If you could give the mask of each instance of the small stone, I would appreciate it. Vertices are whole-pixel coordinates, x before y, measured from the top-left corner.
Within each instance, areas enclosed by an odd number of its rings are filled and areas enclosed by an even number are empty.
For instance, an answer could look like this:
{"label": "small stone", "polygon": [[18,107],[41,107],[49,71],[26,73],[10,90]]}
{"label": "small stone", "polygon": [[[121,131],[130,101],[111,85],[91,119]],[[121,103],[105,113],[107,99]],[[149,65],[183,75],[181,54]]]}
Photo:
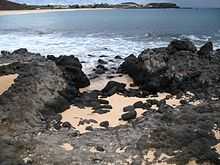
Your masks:
{"label": "small stone", "polygon": [[120,56],[118,55],[113,58],[117,59],[124,59]]}
{"label": "small stone", "polygon": [[101,59],[99,59],[98,62],[100,64],[106,64],[109,63]]}
{"label": "small stone", "polygon": [[136,102],[133,106],[135,107],[133,108],[140,108],[145,109],[145,106],[143,102],[141,101]]}
{"label": "small stone", "polygon": [[108,104],[105,104],[101,105],[97,105],[97,106],[92,109],[96,109],[94,110],[98,109],[112,109],[112,106]]}
{"label": "small stone", "polygon": [[154,99],[149,99],[151,100],[147,100],[145,101],[151,105],[155,105],[159,106],[160,102],[158,100]]}
{"label": "small stone", "polygon": [[187,104],[187,100],[180,100],[180,103],[183,105]]}
{"label": "small stone", "polygon": [[109,56],[103,55],[98,56],[101,58],[107,57]]}
{"label": "small stone", "polygon": [[62,122],[62,127],[67,128],[71,128],[73,126],[68,122],[64,122],[63,124]]}
{"label": "small stone", "polygon": [[122,120],[127,121],[131,120],[136,118],[137,114],[138,113],[134,110],[135,111],[131,111],[127,113],[126,113],[121,116]]}
{"label": "small stone", "polygon": [[128,106],[123,108],[123,112],[128,112],[136,110],[134,109],[136,108],[132,105],[130,106]]}
{"label": "small stone", "polygon": [[109,101],[107,100],[100,99],[98,100],[100,104],[109,104]]}
{"label": "small stone", "polygon": [[96,110],[91,113],[93,113],[104,114],[110,112],[110,110],[106,109],[96,109]]}
{"label": "small stone", "polygon": [[93,127],[91,126],[87,126],[85,129],[89,131],[93,131]]}
{"label": "small stone", "polygon": [[99,146],[96,146],[96,150],[100,152],[104,152],[105,151],[103,147]]}
{"label": "small stone", "polygon": [[109,121],[104,121],[100,123],[100,126],[103,127],[108,128],[109,126]]}

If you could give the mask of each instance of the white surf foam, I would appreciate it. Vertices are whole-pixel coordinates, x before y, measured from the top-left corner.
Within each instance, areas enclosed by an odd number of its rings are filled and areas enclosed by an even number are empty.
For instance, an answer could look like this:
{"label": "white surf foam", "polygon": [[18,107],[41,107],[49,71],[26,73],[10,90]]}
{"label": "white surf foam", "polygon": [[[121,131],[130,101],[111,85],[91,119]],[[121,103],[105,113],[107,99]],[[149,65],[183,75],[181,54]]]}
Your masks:
{"label": "white surf foam", "polygon": [[[158,43],[152,42],[146,43],[142,41],[136,41],[128,40],[118,37],[111,38],[105,37],[99,37],[91,35],[80,37],[79,36],[67,37],[60,34],[43,34],[43,35],[16,33],[12,33],[8,34],[0,34],[0,50],[5,50],[12,51],[19,48],[26,48],[32,52],[36,52],[40,53],[45,56],[49,54],[52,54],[56,56],[63,55],[73,55],[77,56],[80,60],[86,62],[82,65],[84,65],[84,70],[88,70],[94,67],[100,55],[104,55],[108,57],[105,59],[114,59],[115,56],[119,55],[125,57],[131,54],[137,55],[147,47],[151,48],[152,47],[158,47],[164,44],[159,42]],[[89,54],[95,57],[88,56]]]}

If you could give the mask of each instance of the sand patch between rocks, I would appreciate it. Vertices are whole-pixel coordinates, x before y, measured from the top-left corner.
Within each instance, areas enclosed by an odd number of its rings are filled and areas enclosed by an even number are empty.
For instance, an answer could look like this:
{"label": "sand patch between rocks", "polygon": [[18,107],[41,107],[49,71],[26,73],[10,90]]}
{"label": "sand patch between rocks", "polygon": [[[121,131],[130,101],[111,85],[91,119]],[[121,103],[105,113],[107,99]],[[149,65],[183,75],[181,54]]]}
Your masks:
{"label": "sand patch between rocks", "polygon": [[[126,88],[131,88],[130,85],[131,83],[132,85],[133,81],[128,75],[124,75],[120,76],[116,74],[114,78],[109,78],[111,79],[104,77],[106,76],[98,78],[91,80],[91,85],[85,88],[81,88],[80,91],[81,92],[85,92],[86,90],[86,92],[94,90],[100,90],[104,88],[110,80],[111,81],[115,81],[121,83],[123,83],[127,85]],[[136,86],[135,88],[137,88]]]}
{"label": "sand patch between rocks", "polygon": [[0,79],[0,95],[1,95],[10,88],[10,87],[14,82],[15,80],[18,76],[18,74],[11,74],[9,75],[1,76]]}
{"label": "sand patch between rocks", "polygon": [[[187,99],[189,98],[185,96],[182,98],[178,99],[174,96],[168,98],[166,97],[170,95],[169,93],[158,93],[158,96],[151,96],[143,98],[133,97],[126,97],[122,95],[116,94],[112,95],[112,96],[105,99],[109,101],[109,105],[111,105],[112,109],[107,113],[103,114],[93,113],[94,111],[91,107],[87,107],[83,109],[75,106],[72,106],[61,114],[62,118],[61,122],[68,122],[74,127],[82,133],[84,133],[88,131],[86,129],[89,125],[93,128],[101,128],[99,124],[104,121],[108,121],[109,123],[109,127],[114,127],[127,124],[127,122],[120,120],[122,114],[124,113],[123,110],[124,107],[132,105],[137,102],[139,101],[146,102],[146,100],[153,99],[160,101],[161,100],[166,99],[166,103],[174,108],[175,108],[181,105],[180,100],[183,99]],[[126,88],[130,88],[130,84],[134,83],[133,82],[131,78],[127,75],[120,76],[116,75],[116,77],[109,79],[105,77],[92,80],[90,86],[85,88],[80,89],[81,92],[87,92],[95,90],[100,90],[104,88],[110,80],[111,81],[116,81],[118,82],[127,84]],[[139,117],[147,110],[141,109],[135,109],[137,113],[137,117]],[[89,120],[94,122],[87,123],[84,123],[84,125],[80,125],[79,122],[85,120]],[[155,105],[153,105],[152,108],[157,110],[159,108]],[[190,93],[189,93],[188,95],[194,95]]]}
{"label": "sand patch between rocks", "polygon": [[[121,116],[124,112],[123,113],[123,108],[126,106],[132,105],[136,102],[145,100],[142,98],[131,97],[127,97],[120,95],[116,94],[112,96],[105,99],[108,100],[110,105],[112,105],[112,109],[108,113],[102,114],[93,113],[93,109],[88,107],[84,109],[75,106],[71,106],[71,108],[65,111],[61,114],[62,116],[62,122],[68,121],[71,125],[80,131],[80,133],[84,133],[87,132],[86,127],[91,126],[94,128],[100,128],[99,124],[104,121],[109,121],[109,126],[111,127],[115,127],[117,126],[126,124],[127,122],[120,120]],[[80,120],[85,120],[86,119],[88,120],[92,119],[96,121],[97,121],[97,123],[93,123],[81,125],[79,125]],[[137,115],[139,118],[144,111],[143,109],[136,109]]]}

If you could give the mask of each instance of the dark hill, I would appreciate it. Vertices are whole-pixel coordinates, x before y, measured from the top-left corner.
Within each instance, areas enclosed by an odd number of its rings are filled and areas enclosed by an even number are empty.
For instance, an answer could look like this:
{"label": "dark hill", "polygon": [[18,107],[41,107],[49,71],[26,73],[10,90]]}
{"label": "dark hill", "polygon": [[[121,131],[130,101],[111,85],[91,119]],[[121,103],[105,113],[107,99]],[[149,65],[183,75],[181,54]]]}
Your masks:
{"label": "dark hill", "polygon": [[13,2],[6,0],[0,0],[0,10],[21,10],[26,9],[30,9],[32,8],[24,4],[21,4]]}

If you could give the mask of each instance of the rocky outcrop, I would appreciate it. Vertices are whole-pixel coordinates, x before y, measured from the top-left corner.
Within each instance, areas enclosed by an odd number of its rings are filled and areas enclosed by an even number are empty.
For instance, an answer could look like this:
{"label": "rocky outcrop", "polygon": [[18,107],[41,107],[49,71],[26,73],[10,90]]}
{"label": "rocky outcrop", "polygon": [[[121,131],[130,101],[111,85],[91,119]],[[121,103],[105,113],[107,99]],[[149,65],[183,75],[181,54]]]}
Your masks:
{"label": "rocky outcrop", "polygon": [[[55,63],[46,59],[38,54],[31,53],[24,49],[19,49],[12,53],[3,51],[0,58],[1,63],[11,63],[11,64],[0,67],[0,75],[14,74],[15,73],[19,75],[14,84],[4,93],[0,97],[0,142],[1,140],[0,147],[9,148],[3,151],[5,152],[0,154],[0,164],[16,164],[17,146],[21,144],[21,151],[25,145],[22,139],[16,139],[15,137],[21,134],[25,134],[29,140],[33,134],[37,133],[42,129],[51,128],[50,124],[56,124],[56,122],[60,121],[60,117],[58,113],[63,111],[70,106],[69,100],[79,95],[78,87],[88,85],[89,81],[81,69],[82,67],[78,60],[73,57],[61,57]],[[68,60],[69,65],[66,65]],[[64,60],[67,58],[67,61]]]}
{"label": "rocky outcrop", "polygon": [[[192,49],[175,47],[175,53],[169,53],[168,48],[146,49],[138,58],[131,54],[120,67],[120,71],[129,74],[142,89],[131,89],[122,83],[111,81],[103,89],[80,93],[76,84],[81,83],[76,81],[81,80],[84,75],[80,75],[81,79],[74,77],[80,73],[81,65],[74,56],[57,58],[51,55],[46,59],[37,54],[32,54],[24,49],[13,52],[3,52],[0,58],[1,63],[13,63],[9,65],[0,67],[0,75],[18,72],[19,76],[12,87],[0,97],[0,164],[7,165],[29,164],[38,165],[49,164],[47,165],[61,164],[68,165],[83,164],[87,165],[98,164],[157,164],[159,159],[163,157],[162,163],[170,163],[179,165],[186,164],[191,160],[196,160],[198,164],[220,164],[219,155],[215,147],[220,141],[214,136],[214,131],[219,131],[220,87],[220,56],[214,55],[209,58],[202,57]],[[81,134],[68,122],[61,123],[59,114],[70,102],[86,111],[85,107],[91,107],[97,115],[105,110],[112,111],[111,101],[107,101],[105,98],[115,93],[129,97],[143,97],[147,101],[139,101],[123,108],[124,113],[121,117],[127,124],[111,128],[110,122],[106,120],[98,124],[101,128],[90,126],[85,128],[91,132]],[[147,98],[152,92],[165,91],[171,93],[161,101]],[[174,108],[168,105],[167,101],[174,97],[182,99],[186,96],[190,99],[181,100],[181,105]],[[97,120],[89,119],[82,119],[79,124],[93,123],[97,124]],[[147,159],[148,153],[153,150],[155,159]],[[72,72],[73,65],[78,73]],[[145,112],[139,117],[140,110]],[[193,105],[196,100],[201,103]]]}
{"label": "rocky outcrop", "polygon": [[72,55],[73,56],[61,56],[57,58],[53,56],[48,56],[48,59],[55,61],[56,65],[63,71],[63,74],[66,80],[70,83],[72,83],[69,85],[75,86],[78,88],[82,88],[90,85],[90,82],[86,75],[84,74],[82,70],[82,66],[80,62],[77,58]]}
{"label": "rocky outcrop", "polygon": [[212,51],[212,47],[210,43],[208,43],[202,47],[198,54],[196,51],[196,48],[192,42],[184,40],[173,40],[167,48],[148,49],[144,51],[137,57],[131,55],[125,59],[124,63],[121,64],[119,71],[130,75],[134,79],[135,83],[141,86],[143,90],[146,90],[154,93],[161,91],[189,90],[195,88],[201,88],[204,86],[211,85],[212,83],[217,81],[215,75],[220,75],[217,71],[219,68],[219,64],[216,60],[207,58],[202,58],[201,55],[207,52],[209,55]]}
{"label": "rocky outcrop", "polygon": [[171,44],[169,44],[167,49],[169,54],[173,54],[179,51],[187,51],[196,52],[196,50],[197,50],[195,46],[191,41],[187,40],[174,40],[169,43]]}
{"label": "rocky outcrop", "polygon": [[206,44],[202,46],[198,52],[198,54],[201,56],[199,57],[210,58],[211,54],[212,56],[213,50],[213,46],[212,42],[207,42]]}

